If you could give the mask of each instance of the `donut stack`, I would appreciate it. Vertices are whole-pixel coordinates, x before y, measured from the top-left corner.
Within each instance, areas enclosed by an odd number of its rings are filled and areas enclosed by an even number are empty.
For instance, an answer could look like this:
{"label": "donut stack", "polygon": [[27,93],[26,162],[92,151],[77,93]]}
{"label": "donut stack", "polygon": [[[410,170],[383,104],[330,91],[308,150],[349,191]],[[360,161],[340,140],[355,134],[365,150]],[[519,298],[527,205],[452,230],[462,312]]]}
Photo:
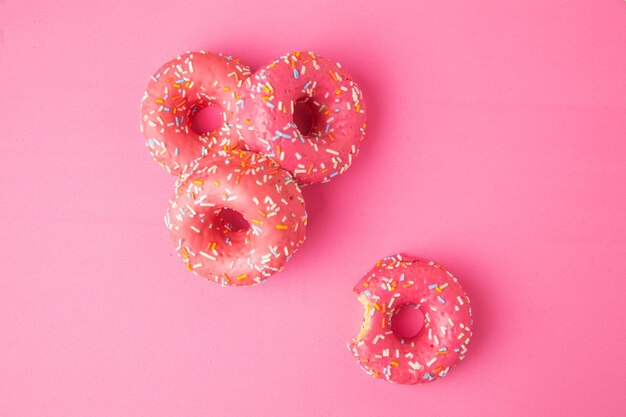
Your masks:
{"label": "donut stack", "polygon": [[[234,57],[208,52],[188,52],[166,63],[151,77],[141,103],[141,127],[147,146],[155,161],[178,179],[165,218],[166,225],[172,235],[177,252],[191,272],[223,285],[242,286],[258,284],[280,270],[305,240],[307,217],[301,187],[329,181],[349,168],[365,135],[365,106],[360,89],[341,65],[310,52],[288,53],[252,74],[248,66]],[[194,115],[209,105],[218,106],[222,117],[222,125],[212,132],[198,133],[192,129]],[[311,129],[302,133],[294,121],[297,106],[306,106],[312,114]]]}

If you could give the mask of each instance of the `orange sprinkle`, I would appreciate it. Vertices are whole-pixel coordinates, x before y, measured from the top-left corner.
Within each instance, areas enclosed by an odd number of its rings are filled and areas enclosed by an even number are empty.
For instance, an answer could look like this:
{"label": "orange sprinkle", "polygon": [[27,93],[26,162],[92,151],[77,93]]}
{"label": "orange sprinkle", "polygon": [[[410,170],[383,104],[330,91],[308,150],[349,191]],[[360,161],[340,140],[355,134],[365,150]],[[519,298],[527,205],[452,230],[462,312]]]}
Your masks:
{"label": "orange sprinkle", "polygon": [[281,224],[277,224],[276,227],[276,229],[283,230],[287,230],[288,228],[288,226]]}
{"label": "orange sprinkle", "polygon": [[390,360],[390,364],[393,366],[397,366],[395,367],[399,366],[399,362],[392,360],[391,362]]}
{"label": "orange sprinkle", "polygon": [[247,278],[248,276],[248,274],[242,274],[238,276],[235,278],[239,281],[240,281]]}

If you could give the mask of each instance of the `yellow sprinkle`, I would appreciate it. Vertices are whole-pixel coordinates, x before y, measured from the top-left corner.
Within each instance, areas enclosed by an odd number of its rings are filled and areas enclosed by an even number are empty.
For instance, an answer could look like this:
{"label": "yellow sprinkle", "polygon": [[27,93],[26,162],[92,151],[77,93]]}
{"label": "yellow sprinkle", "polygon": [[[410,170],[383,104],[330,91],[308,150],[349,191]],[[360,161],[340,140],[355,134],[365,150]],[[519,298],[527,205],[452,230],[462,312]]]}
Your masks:
{"label": "yellow sprinkle", "polygon": [[194,184],[199,185],[203,185],[203,181],[199,179],[195,179],[193,182]]}
{"label": "yellow sprinkle", "polygon": [[374,304],[374,308],[379,311],[380,310],[380,306],[376,303],[372,303]]}
{"label": "yellow sprinkle", "polygon": [[355,110],[357,113],[360,112],[360,102],[356,104],[355,109]]}
{"label": "yellow sprinkle", "polygon": [[182,87],[179,85],[181,84],[176,83],[175,84],[174,82],[173,87],[178,88]]}
{"label": "yellow sprinkle", "polygon": [[228,86],[226,86],[222,89],[225,91],[230,91],[230,87]]}
{"label": "yellow sprinkle", "polygon": [[288,226],[282,224],[278,224],[277,226],[276,224],[276,229],[283,230],[287,230],[288,228]]}
{"label": "yellow sprinkle", "polygon": [[262,225],[263,223],[262,221],[252,218],[251,217],[251,221],[256,224],[258,225]]}
{"label": "yellow sprinkle", "polygon": [[190,262],[188,262],[187,264],[186,262],[187,269],[190,271],[194,270],[193,269],[193,268]]}
{"label": "yellow sprinkle", "polygon": [[390,361],[391,365],[394,366],[399,366],[399,362],[395,361],[391,360],[393,361]]}
{"label": "yellow sprinkle", "polygon": [[435,286],[435,290],[439,293],[441,293],[444,291],[438,286],[436,288]]}
{"label": "yellow sprinkle", "polygon": [[240,281],[247,278],[248,276],[248,274],[242,274],[238,276],[235,278],[239,281]]}
{"label": "yellow sprinkle", "polygon": [[164,103],[164,100],[160,98],[158,98],[154,100],[156,101],[156,102],[161,104]]}
{"label": "yellow sprinkle", "polygon": [[214,183],[216,186],[220,186],[220,182],[217,180],[215,180]]}
{"label": "yellow sprinkle", "polygon": [[341,94],[343,92],[339,89],[337,89],[335,93],[337,95]]}

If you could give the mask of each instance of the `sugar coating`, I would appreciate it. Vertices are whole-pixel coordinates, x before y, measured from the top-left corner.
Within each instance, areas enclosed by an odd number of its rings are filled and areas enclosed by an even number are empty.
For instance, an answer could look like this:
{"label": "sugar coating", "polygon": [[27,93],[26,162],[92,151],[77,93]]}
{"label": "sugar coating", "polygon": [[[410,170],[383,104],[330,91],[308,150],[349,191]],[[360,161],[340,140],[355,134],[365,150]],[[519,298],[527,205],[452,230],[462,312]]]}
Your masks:
{"label": "sugar coating", "polygon": [[[472,325],[470,300],[454,276],[442,266],[434,262],[405,256],[399,254],[380,260],[376,265],[354,288],[364,306],[364,321],[359,335],[351,341],[348,345],[362,368],[372,376],[396,383],[413,384],[429,382],[445,376],[456,363],[464,358],[472,335]],[[391,329],[391,321],[396,311],[408,303],[420,309],[424,316],[424,326],[414,338],[400,339]]]}
{"label": "sugar coating", "polygon": [[[175,194],[166,213],[165,222],[174,240],[177,252],[190,271],[222,285],[241,286],[258,284],[283,268],[285,263],[304,242],[307,220],[304,200],[300,190],[290,174],[262,155],[241,150],[221,150],[214,154],[193,161],[177,181]],[[238,231],[223,221],[222,209],[230,209],[240,213],[249,224],[247,229]]]}

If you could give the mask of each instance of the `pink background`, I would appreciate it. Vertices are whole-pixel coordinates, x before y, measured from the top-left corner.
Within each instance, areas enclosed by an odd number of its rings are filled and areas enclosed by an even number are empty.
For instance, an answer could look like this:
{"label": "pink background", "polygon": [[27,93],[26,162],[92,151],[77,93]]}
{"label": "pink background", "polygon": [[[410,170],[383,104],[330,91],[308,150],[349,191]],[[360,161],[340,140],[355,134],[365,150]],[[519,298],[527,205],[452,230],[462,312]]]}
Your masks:
{"label": "pink background", "polygon": [[[0,187],[2,202],[0,245],[0,416],[507,416],[625,416],[626,335],[624,298],[626,263],[626,5],[623,0],[401,1],[394,5],[356,1],[185,1],[105,2],[0,0]],[[190,275],[176,257],[162,219],[174,180],[151,160],[138,129],[139,102],[148,77],[164,62],[182,51],[202,48],[232,54],[256,68],[287,51],[309,48],[343,63],[363,88],[368,106],[368,138],[351,170],[331,183],[305,189],[310,219],[307,243],[280,275],[255,288],[225,289]],[[350,288],[380,257],[399,251],[435,259],[454,271],[472,297],[476,325],[467,360],[440,382],[419,386],[397,386],[369,378],[354,362],[345,344],[358,330],[363,313]]]}

